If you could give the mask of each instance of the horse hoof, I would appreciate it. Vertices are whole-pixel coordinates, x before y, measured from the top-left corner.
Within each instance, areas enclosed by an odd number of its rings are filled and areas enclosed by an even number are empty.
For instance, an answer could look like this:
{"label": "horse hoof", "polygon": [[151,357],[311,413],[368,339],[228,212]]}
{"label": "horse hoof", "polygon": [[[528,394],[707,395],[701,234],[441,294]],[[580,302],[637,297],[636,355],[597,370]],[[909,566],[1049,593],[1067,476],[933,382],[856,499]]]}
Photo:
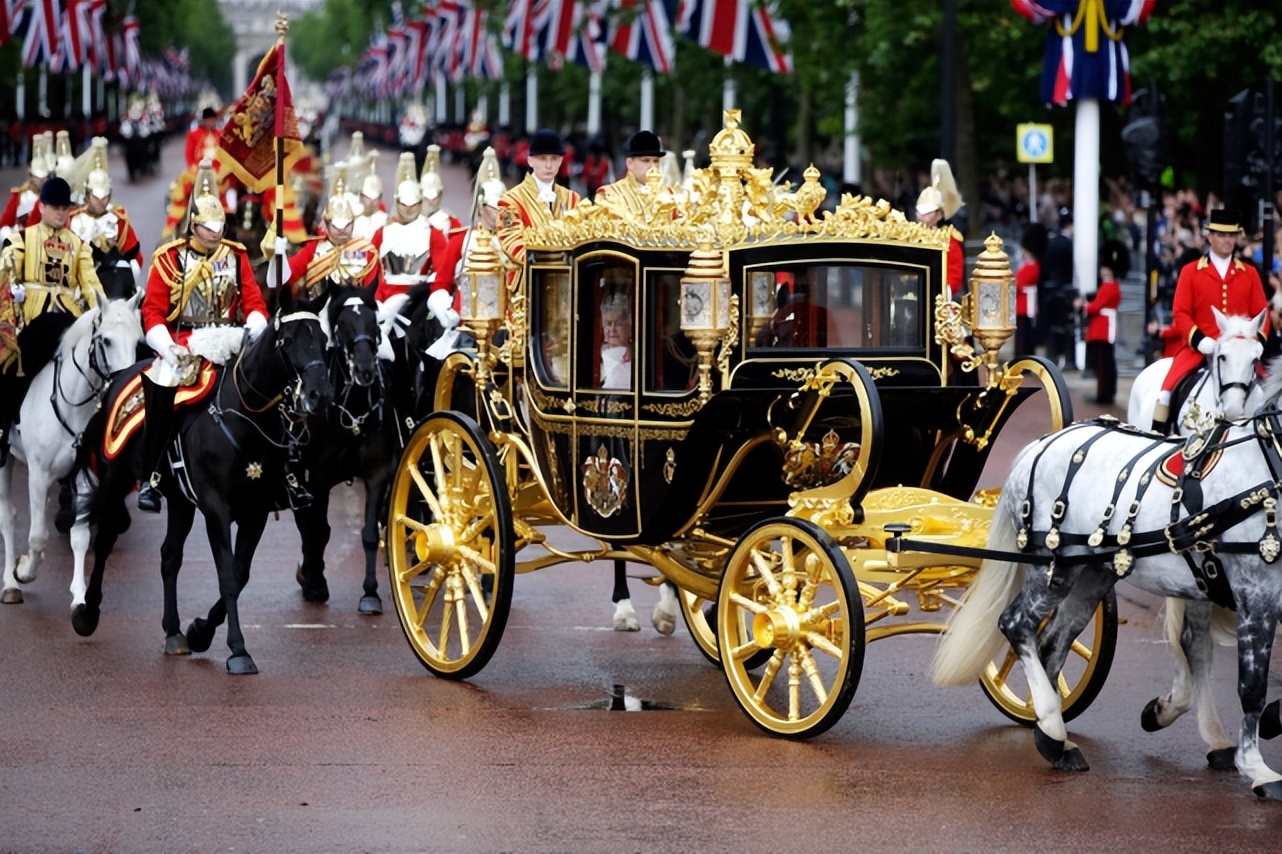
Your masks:
{"label": "horse hoof", "polygon": [[93,635],[99,623],[100,613],[99,609],[90,607],[84,604],[73,607],[71,617],[73,628],[78,636],[88,637]]}
{"label": "horse hoof", "polygon": [[1047,761],[1053,763],[1058,762],[1065,751],[1065,742],[1054,739],[1045,733],[1039,726],[1034,726],[1033,733],[1035,746],[1039,754]]}
{"label": "horse hoof", "polygon": [[24,597],[22,591],[16,588],[5,588],[0,596],[0,603],[7,604],[20,604],[24,602]]}
{"label": "horse hoof", "polygon": [[1277,800],[1282,800],[1282,781],[1273,781],[1268,783],[1253,787],[1253,791],[1260,799]]}
{"label": "horse hoof", "polygon": [[1266,706],[1261,716],[1258,727],[1258,735],[1260,739],[1269,740],[1282,735],[1282,716],[1280,716],[1280,701],[1274,701]]}
{"label": "horse hoof", "polygon": [[653,617],[652,623],[656,631],[665,636],[674,634],[675,628],[675,621],[667,615]]}
{"label": "horse hoof", "polygon": [[20,584],[29,584],[37,580],[38,570],[38,564],[30,559],[30,555],[23,555],[18,558],[15,571],[15,576]]}
{"label": "horse hoof", "polygon": [[1059,771],[1082,772],[1089,770],[1089,766],[1085,759],[1080,749],[1075,746],[1064,751],[1059,760],[1053,763],[1053,768]]}
{"label": "horse hoof", "polygon": [[247,653],[244,654],[234,655],[228,658],[226,663],[227,671],[233,675],[254,675],[259,672],[251,656]]}
{"label": "horse hoof", "polygon": [[1155,698],[1148,703],[1143,710],[1141,716],[1141,725],[1144,731],[1149,732],[1156,732],[1165,727],[1159,723],[1157,715],[1158,699]]}
{"label": "horse hoof", "polygon": [[366,595],[361,598],[358,608],[360,614],[369,616],[380,615],[384,612],[381,598],[376,595]]}
{"label": "horse hoof", "polygon": [[329,600],[329,592],[327,582],[322,576],[318,581],[309,580],[303,573],[301,565],[299,565],[295,577],[301,589],[304,600],[311,603],[323,604]]}
{"label": "horse hoof", "polygon": [[1207,761],[1208,765],[1212,770],[1219,771],[1232,771],[1236,769],[1235,757],[1236,751],[1236,747],[1229,747],[1212,750],[1207,753]]}
{"label": "horse hoof", "polygon": [[214,628],[210,626],[206,620],[198,618],[189,625],[185,636],[191,652],[205,652],[211,647],[214,632]]}
{"label": "horse hoof", "polygon": [[190,655],[192,651],[185,636],[181,633],[172,635],[166,637],[164,653],[167,656],[183,656]]}

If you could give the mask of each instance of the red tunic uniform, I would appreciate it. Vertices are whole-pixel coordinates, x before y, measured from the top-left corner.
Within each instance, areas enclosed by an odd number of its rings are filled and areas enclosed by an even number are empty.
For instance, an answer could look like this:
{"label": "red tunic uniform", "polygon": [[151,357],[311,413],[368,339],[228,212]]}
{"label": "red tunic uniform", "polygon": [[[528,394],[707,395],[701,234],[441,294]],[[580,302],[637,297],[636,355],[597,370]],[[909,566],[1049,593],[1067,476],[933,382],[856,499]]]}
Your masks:
{"label": "red tunic uniform", "polygon": [[31,192],[27,186],[12,188],[10,198],[0,216],[0,228],[16,229],[36,224],[41,221],[40,212],[40,204],[37,197],[32,207],[19,221],[19,210],[21,206],[22,195],[26,192]]}
{"label": "red tunic uniform", "polygon": [[220,131],[216,129],[207,131],[204,127],[198,126],[188,132],[185,150],[185,158],[187,167],[193,171],[197,168],[207,148],[211,146],[217,150]]}
{"label": "red tunic uniform", "polygon": [[497,236],[505,252],[516,264],[523,266],[525,261],[524,232],[526,228],[558,218],[565,212],[576,206],[580,197],[576,192],[559,185],[554,185],[555,201],[549,203],[540,201],[538,197],[538,186],[532,174],[528,174],[525,179],[502,196],[499,201]]}
{"label": "red tunic uniform", "polygon": [[297,253],[289,258],[290,275],[289,284],[295,296],[308,300],[319,298],[331,287],[362,287],[377,291],[384,283],[378,248],[370,239],[357,237],[336,248],[327,238],[314,238],[305,242]]}
{"label": "red tunic uniform", "polygon": [[950,233],[947,280],[951,295],[955,297],[959,295],[963,288],[965,268],[964,245],[959,232],[951,226],[946,226]]}
{"label": "red tunic uniform", "polygon": [[[1170,391],[1183,376],[1201,364],[1203,357],[1197,348],[1202,338],[1217,338],[1220,332],[1211,307],[1218,308],[1223,314],[1253,317],[1268,307],[1265,293],[1256,268],[1234,258],[1229,263],[1223,279],[1208,256],[1187,265],[1180,272],[1173,300],[1173,324],[1183,345],[1176,354],[1171,368],[1162,387],[1163,391]],[[1268,336],[1268,317],[1260,333],[1262,341]]]}
{"label": "red tunic uniform", "polygon": [[1117,281],[1101,282],[1094,297],[1086,307],[1087,325],[1084,336],[1085,342],[1116,343],[1117,311],[1121,302],[1121,292]]}
{"label": "red tunic uniform", "polygon": [[240,323],[255,310],[267,317],[267,309],[245,247],[233,241],[223,240],[209,253],[202,252],[185,239],[162,245],[153,255],[146,291],[141,308],[144,331],[165,324],[176,343],[183,344],[195,328],[223,323]]}

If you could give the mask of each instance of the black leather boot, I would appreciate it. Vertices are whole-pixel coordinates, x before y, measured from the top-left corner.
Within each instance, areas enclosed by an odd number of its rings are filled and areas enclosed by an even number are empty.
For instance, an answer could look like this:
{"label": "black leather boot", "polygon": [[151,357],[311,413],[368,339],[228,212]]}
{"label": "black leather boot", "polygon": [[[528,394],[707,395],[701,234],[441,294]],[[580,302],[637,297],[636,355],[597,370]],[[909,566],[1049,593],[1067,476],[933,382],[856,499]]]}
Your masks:
{"label": "black leather boot", "polygon": [[159,386],[143,375],[142,379],[144,395],[145,416],[143,442],[143,476],[138,493],[138,506],[141,511],[159,513],[161,508],[161,495],[158,488],[161,480],[161,471],[171,435],[174,421],[174,403],[177,387]]}

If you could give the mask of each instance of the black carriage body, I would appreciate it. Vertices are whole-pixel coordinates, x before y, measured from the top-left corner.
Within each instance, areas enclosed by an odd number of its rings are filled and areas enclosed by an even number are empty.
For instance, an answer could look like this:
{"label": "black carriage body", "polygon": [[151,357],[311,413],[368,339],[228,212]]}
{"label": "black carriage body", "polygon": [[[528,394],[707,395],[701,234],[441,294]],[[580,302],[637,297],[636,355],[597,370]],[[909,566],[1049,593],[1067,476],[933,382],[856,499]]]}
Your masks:
{"label": "black carriage body", "polygon": [[[689,249],[640,248],[618,241],[592,241],[560,251],[531,253],[526,278],[529,330],[525,377],[532,450],[549,499],[574,528],[607,541],[648,545],[671,541],[697,525],[711,534],[732,538],[760,519],[786,511],[790,495],[815,484],[813,476],[790,478],[786,437],[799,439],[821,456],[826,437],[841,447],[857,441],[865,413],[850,385],[835,385],[799,436],[800,387],[820,364],[837,359],[860,363],[872,379],[881,404],[880,456],[859,490],[898,484],[927,486],[960,498],[970,498],[987,453],[949,440],[960,432],[958,412],[975,403],[980,387],[947,384],[948,373],[961,376],[934,335],[935,298],[945,292],[946,252],[934,246],[882,240],[816,240],[812,236],[731,248],[725,254],[726,269],[739,304],[738,341],[729,358],[729,374],[705,402],[696,383],[696,353],[680,327],[681,280],[690,261]],[[604,374],[602,307],[627,307],[633,344],[625,388]]]}

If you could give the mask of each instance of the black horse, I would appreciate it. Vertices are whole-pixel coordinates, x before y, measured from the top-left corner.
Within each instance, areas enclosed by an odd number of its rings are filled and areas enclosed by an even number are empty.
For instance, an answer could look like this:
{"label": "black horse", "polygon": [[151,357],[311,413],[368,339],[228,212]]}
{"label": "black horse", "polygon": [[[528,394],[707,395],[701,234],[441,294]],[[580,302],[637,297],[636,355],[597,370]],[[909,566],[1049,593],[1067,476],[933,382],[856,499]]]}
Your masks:
{"label": "black horse", "polygon": [[359,604],[360,614],[382,614],[376,572],[380,539],[379,522],[384,518],[389,489],[399,450],[396,428],[387,396],[392,369],[378,358],[380,336],[376,302],[368,289],[342,288],[332,290],[326,311],[330,329],[329,376],[336,394],[328,416],[310,424],[311,437],[302,454],[308,477],[308,486],[316,500],[311,506],[295,511],[295,521],[301,536],[303,557],[296,576],[307,602],[326,602],[330,594],[324,574],[324,553],[332,531],[327,520],[330,490],[343,481],[362,480],[366,492],[361,540],[365,556],[364,593]]}
{"label": "black horse", "polygon": [[[247,650],[238,617],[238,595],[248,582],[252,558],[271,511],[283,505],[286,458],[312,418],[325,412],[333,396],[324,357],[325,335],[317,314],[293,310],[292,300],[284,293],[280,311],[256,341],[247,341],[235,359],[220,371],[210,401],[180,412],[160,490],[167,498],[167,533],[161,549],[166,655],[184,655],[209,649],[217,626],[228,620],[229,673],[252,674],[258,670]],[[141,441],[133,440],[111,460],[103,453],[107,414],[135,367],[113,383],[103,408],[85,433],[91,458],[77,480],[77,516],[95,516],[98,526],[94,542],[94,565],[83,605],[73,611],[73,627],[82,637],[92,634],[98,624],[104,566],[119,535],[129,524],[124,502],[143,468]],[[186,541],[197,508],[203,513],[218,575],[220,597],[204,618],[196,618],[181,634],[175,587]],[[231,524],[238,525],[233,542]]]}

